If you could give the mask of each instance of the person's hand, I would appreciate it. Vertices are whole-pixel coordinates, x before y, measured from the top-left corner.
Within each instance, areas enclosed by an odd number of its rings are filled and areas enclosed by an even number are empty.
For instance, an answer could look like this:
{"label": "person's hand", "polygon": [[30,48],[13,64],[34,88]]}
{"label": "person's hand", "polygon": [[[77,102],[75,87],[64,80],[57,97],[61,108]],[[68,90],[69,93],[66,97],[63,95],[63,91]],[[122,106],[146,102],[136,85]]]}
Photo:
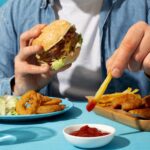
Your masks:
{"label": "person's hand", "polygon": [[128,31],[121,43],[119,47],[109,59],[108,58],[107,65],[107,71],[110,72],[111,72],[112,76],[116,78],[120,77],[125,69],[127,68],[131,71],[139,71],[143,69],[146,74],[149,75],[150,75],[150,26],[144,22],[142,21],[133,25]]}
{"label": "person's hand", "polygon": [[20,36],[20,50],[18,54],[15,58],[15,68],[14,66],[15,72],[15,80],[14,91],[15,95],[21,95],[27,91],[28,90],[33,89],[37,90],[38,89],[45,85],[50,77],[49,67],[48,65],[42,66],[40,66],[36,65],[36,63],[35,54],[38,53],[42,52],[42,47],[40,46],[30,46],[30,43],[32,39],[36,37],[40,34],[41,30],[45,25],[41,24],[40,24],[25,32]]}
{"label": "person's hand", "polygon": [[[37,65],[37,62],[35,58],[35,54],[43,51],[43,48],[40,46],[30,46],[31,41],[35,38],[40,34],[43,27],[45,27],[45,25],[44,24],[40,24],[25,32],[20,36],[20,50],[18,54],[15,58],[15,67],[14,65],[15,73],[15,78],[14,93],[16,95],[21,95],[28,91],[29,90],[38,90],[40,89],[49,83],[52,76],[53,75],[58,72],[52,72],[50,71],[50,67],[46,64],[45,64],[41,66]],[[62,69],[58,71],[62,71],[68,67],[70,66],[67,66]]]}

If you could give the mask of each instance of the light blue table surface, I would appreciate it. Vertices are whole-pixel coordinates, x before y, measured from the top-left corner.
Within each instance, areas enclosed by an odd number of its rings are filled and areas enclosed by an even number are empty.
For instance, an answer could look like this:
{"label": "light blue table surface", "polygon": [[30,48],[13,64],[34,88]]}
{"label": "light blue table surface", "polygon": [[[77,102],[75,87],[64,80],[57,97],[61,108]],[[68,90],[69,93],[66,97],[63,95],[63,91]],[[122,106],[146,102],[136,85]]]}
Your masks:
{"label": "light blue table surface", "polygon": [[73,146],[65,140],[62,131],[64,127],[72,124],[85,123],[97,123],[110,125],[116,128],[116,134],[114,138],[111,143],[103,147],[99,148],[96,149],[99,150],[150,150],[150,132],[142,132],[137,130],[121,124],[110,120],[106,118],[96,115],[94,112],[88,113],[85,108],[86,106],[86,102],[81,102],[77,101],[79,102],[73,102],[74,106],[72,109],[65,113],[57,116],[50,117],[45,119],[35,120],[28,122],[8,122],[4,122],[0,121],[0,138],[4,139],[0,141],[0,150],[76,150],[80,149]]}

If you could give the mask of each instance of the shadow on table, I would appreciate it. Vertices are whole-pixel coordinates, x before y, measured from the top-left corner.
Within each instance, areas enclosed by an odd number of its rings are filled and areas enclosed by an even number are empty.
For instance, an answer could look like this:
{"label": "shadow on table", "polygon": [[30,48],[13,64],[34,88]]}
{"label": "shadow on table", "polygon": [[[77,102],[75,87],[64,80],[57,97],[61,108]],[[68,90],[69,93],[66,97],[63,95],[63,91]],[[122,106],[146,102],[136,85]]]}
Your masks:
{"label": "shadow on table", "polygon": [[130,143],[131,142],[127,139],[123,137],[117,136],[115,136],[111,143],[107,145],[101,149],[99,150],[107,150],[105,149],[110,150],[120,149],[125,147],[129,145]]}
{"label": "shadow on table", "polygon": [[130,132],[119,134],[122,136],[127,135],[140,133],[145,131],[132,131],[134,132]]}
{"label": "shadow on table", "polygon": [[51,122],[58,121],[62,121],[66,120],[75,119],[81,115],[82,114],[82,110],[74,106],[73,107],[73,108],[67,112],[63,114],[60,114],[59,117],[52,116],[54,117],[49,118],[47,119]]}
{"label": "shadow on table", "polygon": [[74,106],[73,105],[72,109],[71,109],[68,111],[62,114],[57,115],[44,118],[37,119],[36,117],[36,119],[32,119],[31,121],[31,119],[27,120],[28,119],[24,120],[0,120],[0,124],[12,124],[19,125],[34,124],[40,124],[48,122],[55,122],[67,120],[74,119],[81,115],[82,114],[82,110]]}
{"label": "shadow on table", "polygon": [[[107,145],[103,147],[97,148],[94,149],[93,147],[92,150],[111,150],[121,149],[129,145],[130,143],[131,142],[127,139],[123,137],[117,136],[116,135],[112,141],[110,141],[112,142]],[[91,150],[92,149],[89,149],[87,150]]]}
{"label": "shadow on table", "polygon": [[42,127],[23,127],[19,128],[13,128],[6,130],[0,131],[0,146],[9,145],[19,144],[23,143],[27,143],[37,141],[41,141],[52,137],[56,135],[56,132],[50,129]]}

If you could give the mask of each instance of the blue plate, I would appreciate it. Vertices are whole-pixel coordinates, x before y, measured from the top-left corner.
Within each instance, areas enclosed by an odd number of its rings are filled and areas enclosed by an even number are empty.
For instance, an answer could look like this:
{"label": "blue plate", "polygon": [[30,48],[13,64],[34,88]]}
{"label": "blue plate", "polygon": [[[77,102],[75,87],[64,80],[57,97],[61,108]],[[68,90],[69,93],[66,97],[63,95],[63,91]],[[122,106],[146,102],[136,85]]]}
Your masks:
{"label": "blue plate", "polygon": [[39,114],[25,115],[0,115],[0,120],[16,120],[14,121],[21,120],[27,120],[36,119],[49,117],[61,114],[69,110],[73,107],[73,103],[66,99],[62,99],[61,97],[62,103],[60,104],[64,104],[66,106],[64,110],[50,113],[43,114]]}

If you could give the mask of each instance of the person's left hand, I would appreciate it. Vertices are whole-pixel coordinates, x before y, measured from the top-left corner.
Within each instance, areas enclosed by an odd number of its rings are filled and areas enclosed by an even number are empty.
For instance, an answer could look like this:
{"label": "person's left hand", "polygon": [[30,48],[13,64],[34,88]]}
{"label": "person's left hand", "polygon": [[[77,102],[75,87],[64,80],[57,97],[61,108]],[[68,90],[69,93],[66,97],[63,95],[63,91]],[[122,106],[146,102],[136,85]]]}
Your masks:
{"label": "person's left hand", "polygon": [[125,69],[127,68],[131,71],[139,71],[143,69],[146,74],[150,76],[150,25],[142,21],[141,21],[131,26],[121,43],[119,47],[109,59],[108,58],[107,65],[107,71],[110,72],[111,72],[112,76],[116,78],[120,77]]}

